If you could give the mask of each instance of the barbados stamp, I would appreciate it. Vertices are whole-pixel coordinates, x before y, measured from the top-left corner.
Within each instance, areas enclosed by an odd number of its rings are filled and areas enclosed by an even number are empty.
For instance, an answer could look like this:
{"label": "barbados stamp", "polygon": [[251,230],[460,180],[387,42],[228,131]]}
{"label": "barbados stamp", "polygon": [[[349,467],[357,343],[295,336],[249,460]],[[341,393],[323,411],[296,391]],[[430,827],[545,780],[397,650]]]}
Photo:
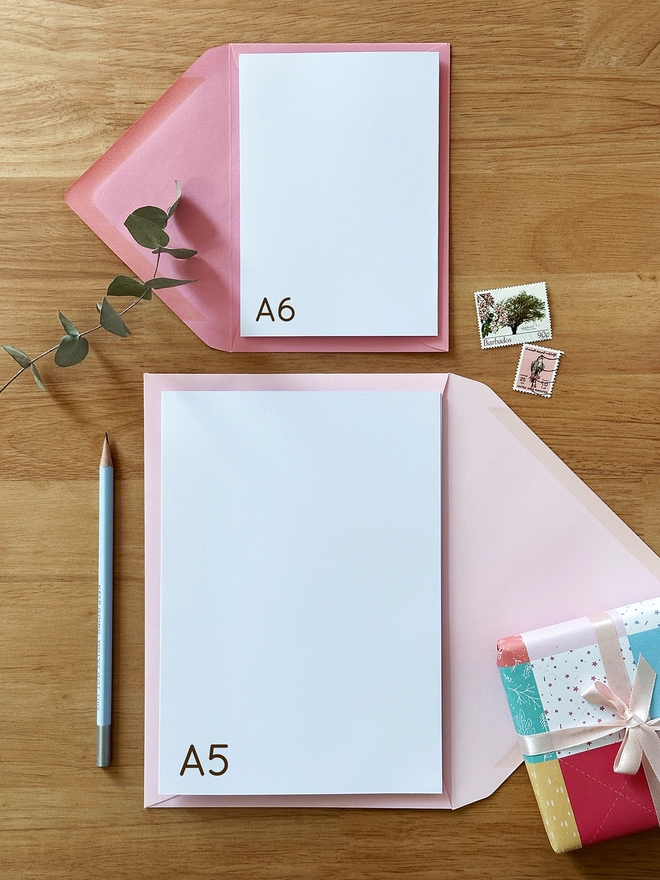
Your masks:
{"label": "barbados stamp", "polygon": [[551,396],[560,358],[564,351],[523,343],[513,386],[513,390],[529,393],[548,398]]}
{"label": "barbados stamp", "polygon": [[552,339],[552,333],[546,286],[545,282],[536,282],[532,284],[481,291],[474,294],[480,335],[481,349],[487,349],[516,344],[537,342]]}

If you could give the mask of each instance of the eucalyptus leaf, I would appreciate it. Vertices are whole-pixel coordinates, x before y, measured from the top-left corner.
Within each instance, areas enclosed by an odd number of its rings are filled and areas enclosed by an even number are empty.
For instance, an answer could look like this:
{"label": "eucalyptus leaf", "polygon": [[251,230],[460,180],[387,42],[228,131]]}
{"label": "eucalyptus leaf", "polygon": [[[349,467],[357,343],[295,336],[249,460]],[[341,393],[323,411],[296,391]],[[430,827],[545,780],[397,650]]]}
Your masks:
{"label": "eucalyptus leaf", "polygon": [[175,181],[177,196],[175,201],[172,205],[167,212],[167,217],[169,220],[174,213],[178,205],[182,195],[182,189],[180,183],[177,181]]}
{"label": "eucalyptus leaf", "polygon": [[130,331],[121,317],[110,304],[105,297],[102,303],[100,314],[100,324],[109,332],[121,337],[125,337],[130,335]]}
{"label": "eucalyptus leaf", "polygon": [[101,303],[96,303],[95,306],[98,313],[100,314],[101,310]]}
{"label": "eucalyptus leaf", "polygon": [[75,325],[58,310],[58,317],[67,335],[70,335],[76,337],[80,335],[79,331]]}
{"label": "eucalyptus leaf", "polygon": [[152,221],[139,216],[133,211],[127,218],[124,224],[136,242],[142,246],[150,249],[164,247],[169,244],[169,237],[165,231],[158,225]]}
{"label": "eucalyptus leaf", "polygon": [[165,278],[158,277],[146,282],[146,286],[152,289],[158,289],[175,287],[191,283],[194,283],[195,279],[188,280]]}
{"label": "eucalyptus leaf", "polygon": [[161,253],[166,253],[177,259],[183,260],[188,259],[196,255],[198,251],[194,250],[185,248],[163,248],[159,249]]}
{"label": "eucalyptus leaf", "polygon": [[67,334],[61,339],[54,358],[56,364],[61,367],[66,367],[74,365],[84,360],[88,353],[89,349],[89,343],[85,337]]}
{"label": "eucalyptus leaf", "polygon": [[0,346],[23,368],[27,368],[31,365],[31,360],[27,354],[17,347],[10,345],[4,345]]}
{"label": "eucalyptus leaf", "polygon": [[41,391],[46,391],[45,386],[35,365],[30,363],[30,369],[34,378],[35,382]]}
{"label": "eucalyptus leaf", "polygon": [[160,208],[152,206],[145,206],[134,210],[133,215],[147,220],[153,223],[162,229],[164,228],[168,220],[168,214]]}
{"label": "eucalyptus leaf", "polygon": [[147,287],[143,283],[136,279],[125,275],[117,275],[107,288],[107,295],[112,296],[129,296],[140,297],[144,292]]}

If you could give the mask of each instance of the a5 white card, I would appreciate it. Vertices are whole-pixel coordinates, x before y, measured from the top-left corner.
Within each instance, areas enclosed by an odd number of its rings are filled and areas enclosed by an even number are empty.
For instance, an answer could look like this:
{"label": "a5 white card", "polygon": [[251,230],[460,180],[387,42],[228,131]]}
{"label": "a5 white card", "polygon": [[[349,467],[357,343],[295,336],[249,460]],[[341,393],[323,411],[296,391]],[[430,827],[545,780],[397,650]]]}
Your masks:
{"label": "a5 white card", "polygon": [[170,391],[162,394],[162,515],[159,791],[164,794],[259,794],[436,793],[442,791],[440,574],[441,394],[434,392],[268,392]]}
{"label": "a5 white card", "polygon": [[439,55],[434,52],[241,53],[239,60],[240,194],[240,295],[242,336],[434,336],[438,331],[438,223]]}

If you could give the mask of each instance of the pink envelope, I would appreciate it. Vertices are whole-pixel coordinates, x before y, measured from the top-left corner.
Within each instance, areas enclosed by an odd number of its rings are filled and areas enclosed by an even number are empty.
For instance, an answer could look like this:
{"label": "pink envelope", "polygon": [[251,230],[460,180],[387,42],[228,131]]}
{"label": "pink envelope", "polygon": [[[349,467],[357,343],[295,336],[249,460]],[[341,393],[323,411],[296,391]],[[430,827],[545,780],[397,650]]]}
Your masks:
{"label": "pink envelope", "polygon": [[[496,663],[496,642],[508,633],[526,631],[659,595],[660,560],[487,386],[451,374],[354,375],[145,375],[146,679],[145,732],[145,806],[290,806],[417,808],[457,808],[488,796],[499,787],[522,760]],[[161,392],[165,390],[268,390],[443,391],[443,762],[443,795],[313,796],[168,796],[158,794],[160,528],[160,430]]]}
{"label": "pink envelope", "polygon": [[[136,244],[122,224],[130,212],[149,203],[166,208],[175,200],[174,180],[181,182],[184,196],[168,228],[174,247],[191,247],[200,253],[183,264],[166,255],[161,260],[160,275],[198,279],[194,285],[157,291],[160,298],[210,347],[231,351],[448,351],[449,93],[450,45],[446,44],[233,44],[209,49],[188,70],[66,193],[66,202],[139,277],[145,280],[153,275],[151,256]],[[241,53],[381,52],[436,52],[440,59],[439,251],[439,331],[431,337],[241,337],[239,317],[239,198],[238,59]]]}

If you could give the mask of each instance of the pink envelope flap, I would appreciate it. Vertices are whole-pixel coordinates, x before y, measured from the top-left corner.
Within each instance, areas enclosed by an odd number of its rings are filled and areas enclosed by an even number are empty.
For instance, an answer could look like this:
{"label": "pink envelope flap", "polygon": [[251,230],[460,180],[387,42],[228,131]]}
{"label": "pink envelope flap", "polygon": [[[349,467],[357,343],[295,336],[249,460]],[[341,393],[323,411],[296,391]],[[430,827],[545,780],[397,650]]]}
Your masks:
{"label": "pink envelope flap", "polygon": [[[204,53],[175,83],[69,190],[65,196],[67,203],[138,276],[145,280],[153,276],[153,258],[135,243],[122,223],[133,210],[147,203],[167,208],[175,199],[175,179],[181,183],[184,196],[168,227],[174,246],[194,248],[199,255],[183,263],[163,254],[159,274],[197,279],[195,284],[157,291],[160,298],[210,347],[232,351],[448,351],[449,44],[235,44],[212,48]],[[304,52],[338,52],[343,51],[437,51],[440,61],[439,274],[439,333],[433,337],[345,337],[275,338],[241,337],[239,325],[239,217],[238,58],[241,53]]]}
{"label": "pink envelope flap", "polygon": [[[496,642],[509,633],[529,630],[659,595],[660,560],[513,412],[491,389],[478,382],[449,374],[308,375],[146,375],[145,380],[146,668],[145,738],[145,806],[283,806],[457,808],[490,795],[522,761],[496,664]],[[163,796],[158,794],[158,693],[160,554],[160,392],[167,390],[443,390],[443,771],[445,795],[273,797]]]}

